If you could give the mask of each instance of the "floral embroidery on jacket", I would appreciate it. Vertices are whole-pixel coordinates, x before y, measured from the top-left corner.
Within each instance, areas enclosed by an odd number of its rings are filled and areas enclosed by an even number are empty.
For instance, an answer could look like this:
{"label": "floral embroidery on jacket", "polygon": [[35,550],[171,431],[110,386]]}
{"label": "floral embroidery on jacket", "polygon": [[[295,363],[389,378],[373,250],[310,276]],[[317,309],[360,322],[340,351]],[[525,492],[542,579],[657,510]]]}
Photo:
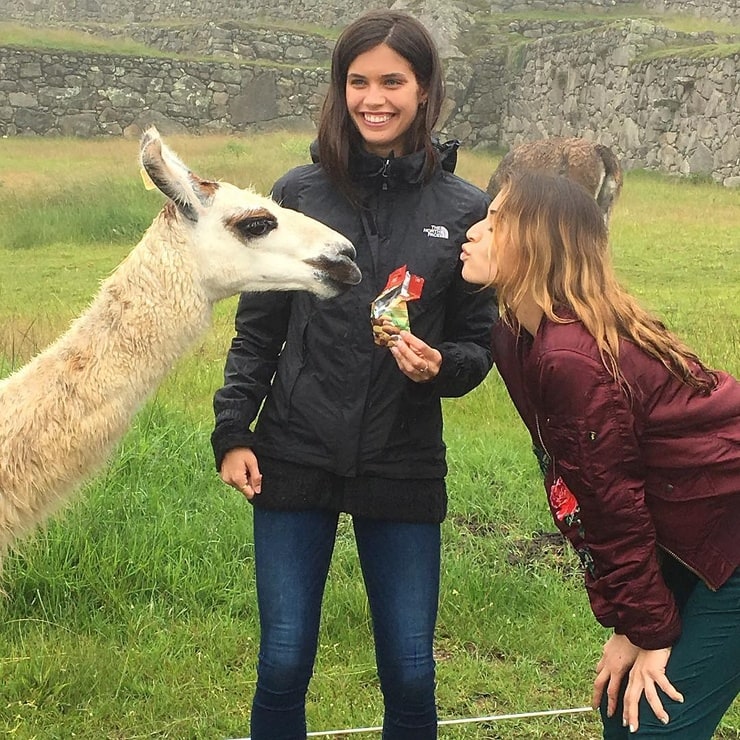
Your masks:
{"label": "floral embroidery on jacket", "polygon": [[576,522],[576,518],[580,510],[577,499],[567,486],[563,479],[559,476],[550,488],[550,504],[555,514],[556,518],[560,521],[565,521],[569,526]]}
{"label": "floral embroidery on jacket", "polygon": [[596,577],[595,564],[588,547],[583,542],[585,533],[580,514],[580,506],[575,496],[562,478],[559,475],[550,488],[549,502],[556,520],[563,522],[569,527],[577,531],[577,540],[572,542],[583,566],[592,576]]}

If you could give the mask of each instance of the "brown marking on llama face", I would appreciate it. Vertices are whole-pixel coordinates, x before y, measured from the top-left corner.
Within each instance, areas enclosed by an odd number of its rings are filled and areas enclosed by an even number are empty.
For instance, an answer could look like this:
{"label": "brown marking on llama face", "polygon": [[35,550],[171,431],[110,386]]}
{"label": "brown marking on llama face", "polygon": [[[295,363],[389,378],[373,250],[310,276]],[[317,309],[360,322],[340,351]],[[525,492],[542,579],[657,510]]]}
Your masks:
{"label": "brown marking on llama face", "polygon": [[214,181],[203,179],[191,172],[191,178],[196,186],[200,190],[207,200],[209,200],[213,198],[219,188],[219,183]]}
{"label": "brown marking on llama face", "polygon": [[277,217],[265,208],[257,208],[253,210],[240,212],[227,219],[224,224],[226,228],[230,229],[241,238],[249,240],[256,237],[263,236],[276,228],[278,224]]}
{"label": "brown marking on llama face", "polygon": [[574,137],[568,138],[557,137],[548,139],[526,142],[516,147],[506,154],[489,180],[487,191],[491,198],[495,197],[504,185],[507,176],[515,171],[528,170],[539,170],[564,176],[582,185],[594,197],[604,214],[604,218],[607,224],[614,204],[620,195],[623,182],[622,170],[619,161],[610,148],[582,138]]}
{"label": "brown marking on llama face", "polygon": [[355,285],[359,283],[361,277],[358,269],[353,261],[355,257],[355,252],[354,248],[348,246],[345,250],[339,250],[334,256],[324,255],[317,258],[305,260],[307,264],[315,268],[329,281],[338,285]]}

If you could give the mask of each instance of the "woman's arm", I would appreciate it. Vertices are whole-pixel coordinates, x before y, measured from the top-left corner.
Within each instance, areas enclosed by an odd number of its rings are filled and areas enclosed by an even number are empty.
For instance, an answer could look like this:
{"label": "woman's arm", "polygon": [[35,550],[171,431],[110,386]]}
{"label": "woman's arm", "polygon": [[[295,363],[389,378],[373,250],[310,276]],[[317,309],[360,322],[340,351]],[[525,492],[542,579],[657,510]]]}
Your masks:
{"label": "woman's arm", "polygon": [[224,374],[224,384],[214,395],[215,428],[211,438],[217,469],[221,469],[223,458],[229,450],[236,448],[252,448],[253,434],[250,428],[268,391],[277,366],[278,357],[286,336],[292,294],[280,292],[268,293],[245,293],[240,297],[235,322],[236,332],[227,355]]}
{"label": "woman's arm", "polygon": [[681,702],[682,696],[664,674],[672,646],[680,633],[681,625],[676,603],[662,576],[654,527],[645,499],[644,470],[634,410],[638,402],[638,389],[621,389],[599,361],[575,351],[564,350],[551,352],[540,365],[541,378],[540,397],[556,475],[561,475],[578,501],[578,511],[571,516],[593,563],[593,571],[585,576],[592,607],[603,623],[616,628],[616,634],[605,644],[594,684],[594,705],[598,705],[605,690],[608,697],[607,712],[610,716],[615,710],[619,688],[626,673],[630,674],[624,698],[623,721],[634,732],[639,725],[638,706],[643,693],[657,718],[666,724],[669,720],[656,689]]}
{"label": "woman's arm", "polygon": [[614,627],[634,644],[645,649],[656,649],[671,646],[680,634],[681,626],[676,603],[662,576],[653,521],[645,500],[644,479],[645,473],[633,404],[637,404],[636,389],[626,391],[616,383],[599,360],[576,350],[560,349],[549,351],[538,359],[539,387],[538,412],[548,452],[554,459],[554,474],[562,477],[578,501],[580,533],[594,567],[586,573],[586,583],[594,613],[604,625]]}
{"label": "woman's arm", "polygon": [[457,268],[455,277],[446,295],[446,309],[443,339],[435,348],[441,354],[438,372],[433,381],[434,392],[443,397],[458,397],[464,395],[481,383],[493,365],[490,339],[492,326],[497,316],[497,308],[493,291],[472,286],[461,278],[461,263]]}

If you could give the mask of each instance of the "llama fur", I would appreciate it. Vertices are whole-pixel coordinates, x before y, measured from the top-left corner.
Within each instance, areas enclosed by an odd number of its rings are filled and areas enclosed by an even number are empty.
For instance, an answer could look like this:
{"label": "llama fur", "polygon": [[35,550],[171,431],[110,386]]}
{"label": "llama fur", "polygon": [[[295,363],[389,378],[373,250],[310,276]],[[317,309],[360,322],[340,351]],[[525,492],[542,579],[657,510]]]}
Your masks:
{"label": "llama fur", "polygon": [[569,138],[555,137],[534,141],[526,142],[514,148],[505,155],[490,179],[487,188],[488,194],[493,198],[498,194],[510,173],[524,169],[536,169],[562,175],[580,184],[594,197],[602,211],[606,223],[608,224],[612,209],[621,192],[623,181],[622,169],[618,159],[610,148],[583,138],[573,137]]}
{"label": "llama fur", "polygon": [[153,180],[170,198],[135,248],[103,284],[90,306],[55,343],[0,383],[0,569],[3,555],[19,537],[43,522],[68,499],[71,492],[102,467],[130,425],[135,414],[179,358],[210,326],[213,305],[221,299],[245,290],[306,289],[328,298],[360,280],[352,246],[345,238],[321,224],[245,189],[197,178],[161,142],[156,130],[149,130],[142,141],[142,163]]}

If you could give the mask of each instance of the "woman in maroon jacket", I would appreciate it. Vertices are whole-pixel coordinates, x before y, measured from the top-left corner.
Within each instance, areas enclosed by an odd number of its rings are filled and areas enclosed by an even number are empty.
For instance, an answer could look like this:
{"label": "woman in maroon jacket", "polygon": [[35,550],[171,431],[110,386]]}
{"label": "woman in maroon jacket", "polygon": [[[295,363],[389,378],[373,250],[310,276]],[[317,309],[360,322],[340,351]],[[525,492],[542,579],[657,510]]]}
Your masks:
{"label": "woman in maroon jacket", "polygon": [[710,370],[662,323],[639,306],[617,283],[610,261],[606,229],[599,208],[583,188],[562,177],[525,172],[512,178],[491,205],[488,218],[471,227],[462,250],[463,277],[471,283],[496,286],[503,318],[493,331],[494,359],[517,408],[528,427],[545,472],[545,484],[555,523],[574,545],[584,565],[586,586],[595,617],[614,632],[605,644],[594,684],[594,706],[601,705],[605,738],[641,737],[698,740],[709,738],[740,689],[740,383],[727,373]]}

